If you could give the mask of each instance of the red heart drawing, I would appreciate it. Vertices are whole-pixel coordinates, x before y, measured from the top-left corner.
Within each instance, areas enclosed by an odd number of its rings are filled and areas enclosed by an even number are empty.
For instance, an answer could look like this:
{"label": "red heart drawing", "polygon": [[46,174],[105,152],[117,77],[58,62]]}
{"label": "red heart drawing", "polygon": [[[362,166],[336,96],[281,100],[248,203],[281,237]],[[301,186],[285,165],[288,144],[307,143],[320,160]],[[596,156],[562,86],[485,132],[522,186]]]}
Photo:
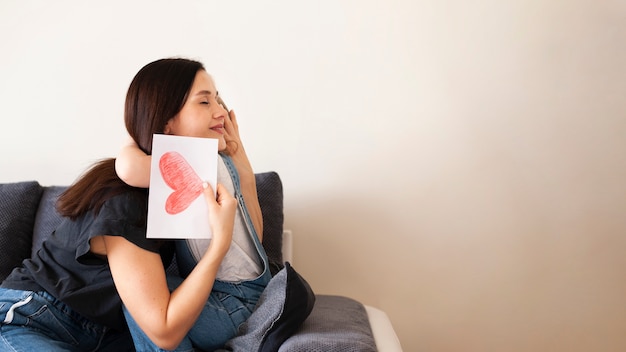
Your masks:
{"label": "red heart drawing", "polygon": [[166,212],[173,215],[184,211],[203,191],[203,181],[180,153],[171,151],[162,155],[159,161],[159,166],[162,177],[168,186],[174,190],[168,197],[166,201],[165,208]]}

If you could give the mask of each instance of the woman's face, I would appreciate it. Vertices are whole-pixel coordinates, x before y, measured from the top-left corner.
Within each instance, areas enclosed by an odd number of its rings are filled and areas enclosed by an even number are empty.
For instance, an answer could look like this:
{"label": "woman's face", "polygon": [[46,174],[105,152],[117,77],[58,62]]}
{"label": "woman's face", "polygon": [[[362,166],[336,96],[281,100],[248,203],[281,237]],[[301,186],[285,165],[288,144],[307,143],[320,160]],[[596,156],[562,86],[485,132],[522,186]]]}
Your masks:
{"label": "woman's face", "polygon": [[194,82],[189,92],[188,97],[181,110],[176,116],[169,120],[165,127],[164,132],[168,134],[183,136],[210,138],[218,139],[218,150],[223,151],[226,147],[226,142],[224,138],[224,121],[228,113],[216,100],[217,96],[217,91],[213,81],[206,71],[200,69],[196,74]]}

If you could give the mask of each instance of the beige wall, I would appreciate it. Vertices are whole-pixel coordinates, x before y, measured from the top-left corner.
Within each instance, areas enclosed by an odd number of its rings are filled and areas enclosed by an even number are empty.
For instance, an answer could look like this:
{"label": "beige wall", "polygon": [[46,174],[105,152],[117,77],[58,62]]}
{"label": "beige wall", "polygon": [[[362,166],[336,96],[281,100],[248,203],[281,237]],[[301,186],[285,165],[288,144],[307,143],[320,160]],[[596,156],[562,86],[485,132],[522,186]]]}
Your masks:
{"label": "beige wall", "polygon": [[295,266],[319,293],[347,295],[387,311],[406,351],[620,351],[626,349],[626,104],[626,4],[619,0],[491,1],[367,1],[267,2],[226,2],[180,1],[176,7],[144,1],[81,5],[80,1],[42,2],[3,1],[0,5],[0,102],[4,134],[0,141],[0,182],[35,179],[44,184],[68,184],[93,160],[115,154],[124,136],[121,114],[125,90],[135,72],[146,62],[168,55],[192,56],[204,61],[229,105],[237,111],[248,151],[258,171],[277,170],[285,186],[286,226],[295,231]]}

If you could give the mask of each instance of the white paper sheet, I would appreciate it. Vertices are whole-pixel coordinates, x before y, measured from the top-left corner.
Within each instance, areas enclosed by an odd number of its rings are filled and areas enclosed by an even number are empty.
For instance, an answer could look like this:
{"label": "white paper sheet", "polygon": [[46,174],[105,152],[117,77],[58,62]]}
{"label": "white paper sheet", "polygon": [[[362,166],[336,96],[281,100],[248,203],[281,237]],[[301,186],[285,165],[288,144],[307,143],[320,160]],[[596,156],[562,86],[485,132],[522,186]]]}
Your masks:
{"label": "white paper sheet", "polygon": [[202,183],[207,182],[216,190],[217,177],[218,139],[188,137],[154,134],[153,141],[148,209],[147,238],[173,239],[210,238],[211,232],[209,223],[208,208],[203,193]]}

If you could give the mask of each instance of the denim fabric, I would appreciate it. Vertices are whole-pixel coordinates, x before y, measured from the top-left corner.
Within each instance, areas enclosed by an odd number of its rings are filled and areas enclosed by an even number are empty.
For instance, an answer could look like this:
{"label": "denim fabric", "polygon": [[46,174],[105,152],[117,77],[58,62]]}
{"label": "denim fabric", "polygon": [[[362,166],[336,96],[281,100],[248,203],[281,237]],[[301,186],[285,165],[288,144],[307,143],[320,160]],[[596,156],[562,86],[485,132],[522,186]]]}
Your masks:
{"label": "denim fabric", "polygon": [[261,257],[264,267],[262,275],[269,270],[269,265],[267,255],[265,252],[264,248],[259,240],[259,237],[253,224],[249,213],[245,204],[244,198],[241,192],[240,181],[238,172],[231,158],[226,155],[221,155],[230,174],[235,190],[235,195],[234,195],[238,202],[239,208],[245,220],[247,227],[252,238],[258,253]]}
{"label": "denim fabric", "polygon": [[[194,348],[206,351],[212,351],[221,347],[230,339],[237,334],[239,326],[245,322],[252,313],[261,294],[267,285],[271,278],[267,256],[258,238],[241,194],[237,170],[229,157],[222,156],[228,169],[235,188],[235,197],[238,201],[240,210],[245,220],[256,249],[263,263],[263,270],[261,275],[254,279],[235,282],[215,281],[211,294],[198,319],[183,341],[174,351],[179,352],[194,351]],[[125,317],[134,340],[137,351],[149,351],[162,352],[167,350],[160,349],[147,337],[124,306]],[[174,290],[183,281],[181,277],[168,276],[168,283],[170,290]],[[177,260],[186,261],[195,261],[190,251],[184,254],[190,257],[180,257],[180,251]]]}
{"label": "denim fabric", "polygon": [[35,292],[0,288],[0,351],[22,351],[26,352],[41,351],[117,351],[134,351],[132,339],[127,330],[123,333],[113,331],[105,327],[90,321],[74,312],[66,305],[45,292]]}
{"label": "denim fabric", "polygon": [[[239,326],[245,322],[252,313],[260,296],[271,277],[268,269],[264,274],[254,280],[236,283],[215,282],[214,288],[197,321],[179,346],[173,351],[180,352],[196,351],[194,348],[204,351],[213,351],[223,346],[226,342],[237,334]],[[148,338],[135,321],[124,306],[124,311],[137,351],[163,352],[168,350],[161,349]],[[167,281],[172,291],[182,282],[183,278],[170,276]]]}

